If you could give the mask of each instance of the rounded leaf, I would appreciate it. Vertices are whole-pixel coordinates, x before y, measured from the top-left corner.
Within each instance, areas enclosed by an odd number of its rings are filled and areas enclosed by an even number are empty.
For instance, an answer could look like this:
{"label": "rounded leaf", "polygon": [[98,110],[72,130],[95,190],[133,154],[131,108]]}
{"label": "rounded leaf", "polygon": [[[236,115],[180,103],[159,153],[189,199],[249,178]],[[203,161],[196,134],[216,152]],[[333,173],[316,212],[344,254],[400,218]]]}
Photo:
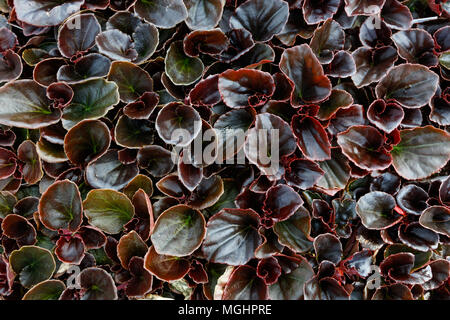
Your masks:
{"label": "rounded leaf", "polygon": [[89,192],[83,203],[84,213],[88,219],[90,224],[109,234],[116,234],[120,232],[125,224],[130,221],[134,214],[134,208],[130,200],[123,194],[114,190],[101,189],[99,190],[93,190]]}
{"label": "rounded leaf", "polygon": [[73,232],[77,231],[82,222],[82,210],[83,210],[80,193],[76,184],[68,180],[61,181],[58,181],[49,186],[47,190],[43,194],[39,202],[39,217],[44,226],[51,230],[67,229]]}
{"label": "rounded leaf", "polygon": [[331,82],[325,74],[319,61],[311,49],[307,44],[303,44],[285,50],[281,56],[280,65],[279,65],[282,72],[294,83],[295,87],[291,97],[291,101],[293,105],[300,105],[306,103],[315,103],[320,102],[328,98],[331,93]]}
{"label": "rounded leaf", "polygon": [[0,88],[0,103],[3,107],[0,110],[0,124],[22,128],[31,129],[38,129],[58,122],[61,117],[61,111],[58,109],[51,110],[49,107],[51,103],[46,96],[46,90],[34,81],[30,80],[19,80],[8,83]]}
{"label": "rounded leaf", "polygon": [[423,226],[438,233],[448,236],[450,236],[450,211],[447,207],[439,206],[433,206],[426,209],[421,215],[419,219],[419,223]]}
{"label": "rounded leaf", "polygon": [[181,257],[192,254],[201,244],[205,236],[206,230],[206,223],[204,217],[200,212],[185,205],[177,205],[163,212],[158,218],[155,224],[151,237],[152,243],[156,251],[160,254]]}
{"label": "rounded leaf", "polygon": [[111,135],[108,126],[101,121],[97,120],[84,120],[73,127],[68,131],[64,138],[64,151],[70,161],[76,165],[85,165],[97,159],[107,151],[111,142]]}
{"label": "rounded leaf", "polygon": [[117,85],[113,82],[110,82],[103,79],[93,79],[81,83],[75,84],[72,87],[74,91],[74,96],[71,103],[66,107],[64,109],[62,119],[63,127],[68,130],[83,120],[88,119],[97,119],[102,117],[117,104],[119,103],[119,94]]}
{"label": "rounded leaf", "polygon": [[85,177],[86,175],[86,180],[92,187],[97,188],[121,190],[140,172],[136,163],[127,164],[123,164],[119,159],[117,150],[111,149],[102,156],[96,160],[91,162],[86,168]]}
{"label": "rounded leaf", "polygon": [[58,37],[58,49],[64,57],[71,58],[81,53],[84,53],[95,45],[95,38],[101,31],[101,27],[94,14],[81,14],[68,19],[59,30]]}
{"label": "rounded leaf", "polygon": [[450,158],[450,133],[431,126],[424,126],[400,131],[401,142],[395,146],[392,151],[393,165],[398,174],[404,178],[410,180],[422,179],[427,177],[438,171],[446,165]]}
{"label": "rounded leaf", "polygon": [[376,96],[380,99],[394,99],[401,105],[407,108],[419,108],[429,103],[436,91],[439,81],[439,76],[424,66],[416,64],[402,64],[391,69],[384,78],[380,81],[376,87]]}
{"label": "rounded leaf", "polygon": [[394,209],[396,205],[395,200],[392,196],[384,192],[379,191],[375,191],[364,195],[358,201],[356,205],[356,212],[361,219],[363,225],[369,229],[376,230],[385,229],[398,223],[403,217],[395,212]]}
{"label": "rounded leaf", "polygon": [[390,166],[392,160],[391,156],[384,148],[384,138],[378,130],[370,126],[351,126],[348,130],[337,135],[337,141],[343,152],[352,162],[362,169],[371,170],[383,170]]}
{"label": "rounded leaf", "polygon": [[18,250],[14,250],[9,257],[9,262],[12,269],[19,277],[20,282],[24,287],[29,288],[43,281],[50,279],[56,267],[55,261],[51,253],[46,249],[35,246],[23,246]]}
{"label": "rounded leaf", "polygon": [[189,85],[197,81],[202,75],[204,70],[204,66],[203,61],[196,57],[190,57],[184,52],[183,45],[183,41],[174,41],[170,46],[167,52],[165,60],[165,70],[166,74],[172,82],[176,85]]}
{"label": "rounded leaf", "polygon": [[222,263],[230,265],[244,265],[254,257],[256,248],[262,243],[262,239],[257,229],[259,225],[260,219],[259,215],[251,209],[232,209],[225,208],[213,216],[208,220],[206,237],[201,249],[207,260],[217,263]]}
{"label": "rounded leaf", "polygon": [[241,69],[237,70],[227,70],[219,76],[218,86],[222,99],[226,105],[232,108],[244,108],[250,106],[256,107],[264,104],[275,91],[275,85],[272,76],[268,73],[252,69]]}
{"label": "rounded leaf", "polygon": [[22,300],[58,300],[61,295],[66,288],[65,284],[59,280],[46,280],[34,286],[23,296]]}
{"label": "rounded leaf", "polygon": [[265,1],[253,0],[248,0],[237,8],[230,20],[230,25],[232,29],[245,29],[251,32],[254,40],[259,41],[268,41],[276,34],[280,33],[288,20],[289,12],[288,4],[284,1],[280,0]]}
{"label": "rounded leaf", "polygon": [[82,288],[82,295],[81,300],[117,300],[117,289],[114,283],[113,279],[109,273],[102,269],[94,267],[90,267],[83,270],[78,276],[79,282]]}

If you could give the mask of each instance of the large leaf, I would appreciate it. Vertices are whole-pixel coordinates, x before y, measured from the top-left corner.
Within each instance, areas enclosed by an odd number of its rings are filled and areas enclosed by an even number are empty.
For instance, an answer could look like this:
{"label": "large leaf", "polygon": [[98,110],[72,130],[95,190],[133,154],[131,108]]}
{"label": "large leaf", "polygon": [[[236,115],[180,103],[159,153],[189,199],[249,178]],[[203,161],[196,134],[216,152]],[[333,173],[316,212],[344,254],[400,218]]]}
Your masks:
{"label": "large leaf", "polygon": [[433,206],[426,209],[421,215],[419,220],[420,224],[427,228],[443,235],[450,236],[450,211],[447,207],[441,206]]}
{"label": "large leaf", "polygon": [[56,267],[55,261],[51,253],[46,249],[34,246],[23,246],[18,250],[14,250],[9,257],[9,262],[12,269],[19,277],[20,282],[24,287],[29,288],[43,281],[50,279]]}
{"label": "large leaf", "polygon": [[410,129],[400,131],[401,142],[392,149],[393,166],[399,175],[409,180],[422,179],[427,177],[438,171],[446,165],[450,158],[450,135],[445,131],[429,126]]}
{"label": "large leaf", "polygon": [[337,141],[343,152],[348,158],[360,168],[368,170],[383,170],[390,166],[392,160],[391,156],[384,148],[384,138],[378,130],[370,126],[351,126],[348,130],[337,135]]}
{"label": "large leaf", "polygon": [[134,208],[130,200],[123,194],[114,190],[102,189],[89,191],[85,201],[83,203],[84,213],[89,220],[89,223],[107,233],[112,234],[116,234],[120,232],[125,224],[130,221],[134,214]]}
{"label": "large leaf", "polygon": [[298,211],[295,213],[287,220],[275,223],[273,230],[277,235],[280,243],[299,253],[303,253],[308,251],[312,248],[313,244],[313,240],[310,235],[311,227],[311,218],[308,211],[304,207],[300,207]]}
{"label": "large leaf", "polygon": [[191,84],[195,82],[201,77],[204,70],[204,66],[203,61],[196,57],[190,57],[184,52],[183,45],[183,41],[174,41],[170,46],[167,52],[165,60],[165,71],[167,75],[170,79],[175,85],[187,85]]}
{"label": "large leaf", "polygon": [[279,0],[264,1],[256,0],[248,0],[237,8],[234,15],[230,18],[230,24],[233,29],[237,29],[244,28],[251,32],[254,40],[259,41],[269,41],[273,36],[281,31],[285,25],[288,19],[289,11],[288,5],[285,1]]}
{"label": "large leaf", "polygon": [[30,129],[35,129],[44,127],[58,122],[61,117],[61,111],[58,109],[52,109],[49,107],[51,103],[46,96],[46,90],[40,86],[35,82],[31,80],[18,80],[9,83],[0,88],[0,105],[3,105],[0,109],[0,124]]}
{"label": "large leaf", "polygon": [[324,64],[330,63],[334,57],[334,52],[344,49],[345,35],[344,31],[338,22],[333,20],[329,19],[320,27],[316,29],[310,43],[311,48],[321,63]]}
{"label": "large leaf", "polygon": [[79,282],[83,292],[81,300],[117,300],[117,289],[113,279],[109,273],[102,269],[94,267],[90,267],[83,270],[78,276]]}
{"label": "large leaf", "polygon": [[97,159],[106,152],[110,145],[111,141],[111,137],[109,129],[104,123],[98,120],[84,120],[69,130],[65,136],[64,141],[64,149],[67,156],[72,163],[78,165],[85,165],[92,161]]}
{"label": "large leaf", "polygon": [[86,168],[86,180],[93,188],[106,188],[118,190],[123,188],[140,172],[136,163],[124,164],[119,160],[119,155],[117,150],[111,149],[102,156],[96,160],[91,162]]}
{"label": "large leaf", "polygon": [[311,49],[307,44],[303,44],[285,50],[282,55],[280,62],[280,69],[292,80],[295,85],[294,93],[292,93],[291,100],[294,105],[299,105],[303,103],[314,103],[324,101],[331,93],[331,84],[329,79],[324,74],[323,68],[315,55]]}
{"label": "large leaf", "polygon": [[396,205],[395,200],[392,196],[384,192],[378,191],[373,191],[361,197],[356,204],[356,212],[361,218],[362,223],[366,228],[378,230],[387,228],[399,222],[403,217],[394,211]]}
{"label": "large leaf", "polygon": [[224,289],[222,300],[264,300],[268,298],[268,288],[262,279],[258,277],[256,271],[253,267],[247,266],[240,266],[234,270],[229,279]]}
{"label": "large leaf", "polygon": [[249,69],[241,69],[236,71],[232,70],[227,70],[219,76],[218,87],[223,100],[226,105],[232,108],[243,108],[249,106],[258,106],[264,104],[274,92],[275,86],[272,76],[268,73],[257,70]]}
{"label": "large leaf", "polygon": [[166,105],[157,115],[155,127],[160,137],[168,144],[176,144],[177,146],[184,147],[189,145],[201,131],[202,127],[201,119],[199,114],[193,107],[178,103],[177,101]]}
{"label": "large leaf", "polygon": [[61,23],[72,14],[80,10],[81,5],[85,2],[82,0],[71,0],[67,1],[51,0],[14,0],[14,5],[17,16],[19,20],[31,25],[39,27],[54,26]]}
{"label": "large leaf", "polygon": [[398,103],[407,108],[418,108],[428,104],[435,93],[439,82],[439,76],[424,66],[416,64],[402,64],[390,70],[386,76],[380,81],[376,88],[376,94],[379,99],[395,99]]}
{"label": "large leaf", "polygon": [[65,284],[59,280],[46,280],[34,286],[23,296],[23,300],[58,300],[62,293],[66,288]]}
{"label": "large leaf", "polygon": [[141,97],[144,93],[153,91],[153,81],[149,74],[144,70],[130,62],[118,61],[114,61],[111,66],[108,76],[108,80],[113,81],[117,84],[119,91],[121,101],[128,103],[132,102]]}
{"label": "large leaf", "polygon": [[187,9],[188,15],[185,21],[186,25],[191,29],[195,30],[199,29],[206,30],[213,28],[218,24],[222,16],[223,10],[225,4],[225,0],[185,0],[184,3]]}
{"label": "large leaf", "polygon": [[136,13],[142,18],[152,23],[158,27],[163,28],[171,28],[183,21],[188,17],[188,13],[185,5],[182,0],[137,0],[134,8]]}
{"label": "large leaf", "polygon": [[[67,20],[59,30],[58,37],[58,48],[62,55],[68,58],[84,53],[95,45],[95,38],[101,31],[101,27],[94,14],[81,14],[73,17]],[[77,24],[76,28],[73,27]]]}
{"label": "large leaf", "polygon": [[413,20],[413,16],[412,15],[409,7],[397,0],[386,0],[385,4],[382,9],[381,16],[383,20],[387,25],[393,29],[406,30],[410,28],[412,24]]}
{"label": "large leaf", "polygon": [[18,159],[25,163],[22,169],[22,173],[26,182],[30,184],[34,184],[41,180],[43,173],[41,160],[37,152],[36,146],[31,140],[26,140],[19,145],[17,152]]}
{"label": "large leaf", "polygon": [[257,247],[262,243],[261,237],[257,230],[260,219],[257,213],[250,209],[229,209],[225,208],[210,218],[208,222],[206,237],[201,249],[207,260],[217,263],[222,263],[230,265],[243,265],[253,258]]}
{"label": "large leaf", "polygon": [[86,119],[97,119],[102,117],[119,102],[119,94],[118,87],[114,82],[110,82],[103,79],[95,79],[73,85],[74,95],[72,101],[64,110],[62,118],[62,122],[65,129],[70,129],[78,123]]}
{"label": "large leaf", "polygon": [[206,230],[205,226],[206,224],[204,217],[200,212],[184,205],[177,205],[163,212],[157,219],[151,238],[155,250],[160,254],[181,257],[192,254],[197,248],[199,248],[205,236]]}
{"label": "large leaf", "polygon": [[151,246],[144,258],[144,267],[157,277],[162,280],[169,281],[177,280],[183,278],[188,272],[190,268],[190,262],[186,259],[173,256],[159,255],[155,250],[153,246]]}
{"label": "large leaf", "polygon": [[381,48],[372,49],[364,47],[360,47],[352,53],[352,55],[356,65],[356,72],[351,77],[354,83],[358,88],[366,86],[374,82],[378,81],[385,76],[387,71],[393,67],[398,58],[397,51],[391,46],[379,47]]}
{"label": "large leaf", "polygon": [[305,258],[300,258],[298,265],[293,266],[293,270],[288,270],[291,272],[285,272],[279,277],[277,282],[269,287],[269,296],[271,300],[299,300],[303,298],[304,294],[304,284],[308,281],[314,276],[314,272],[311,266]]}
{"label": "large leaf", "polygon": [[433,38],[427,31],[420,29],[413,29],[405,31],[400,31],[391,36],[398,49],[399,56],[403,58],[408,62],[413,63],[418,63],[430,67],[436,66],[438,62],[437,56],[433,52],[435,45]]}
{"label": "large leaf", "polygon": [[68,180],[54,182],[42,196],[39,202],[39,217],[44,226],[52,230],[66,229],[73,232],[77,231],[82,222],[82,201],[80,193],[76,184]]}
{"label": "large leaf", "polygon": [[301,115],[297,115],[292,118],[292,126],[293,132],[297,138],[297,144],[302,151],[305,157],[311,160],[317,160],[321,161],[331,159],[331,145],[327,133],[318,120],[314,119],[313,117]]}

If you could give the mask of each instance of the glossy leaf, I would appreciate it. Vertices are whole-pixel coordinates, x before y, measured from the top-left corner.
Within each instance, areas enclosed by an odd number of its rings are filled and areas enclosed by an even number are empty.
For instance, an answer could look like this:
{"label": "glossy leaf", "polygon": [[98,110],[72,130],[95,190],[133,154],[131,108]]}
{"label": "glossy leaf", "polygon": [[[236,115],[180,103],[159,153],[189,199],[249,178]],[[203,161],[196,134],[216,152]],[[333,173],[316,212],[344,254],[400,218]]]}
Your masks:
{"label": "glossy leaf", "polygon": [[113,190],[103,189],[90,191],[83,203],[84,213],[89,220],[90,224],[109,234],[116,234],[120,232],[125,224],[134,216],[134,208],[130,200],[123,194]]}
{"label": "glossy leaf", "polygon": [[62,293],[66,288],[65,284],[59,280],[46,280],[34,286],[23,296],[22,300],[58,300]]}
{"label": "glossy leaf", "polygon": [[393,166],[399,175],[409,180],[426,178],[446,165],[450,157],[450,137],[448,133],[440,129],[429,126],[409,129],[400,131],[401,142],[395,146],[391,153],[393,160]]}
{"label": "glossy leaf", "polygon": [[155,250],[152,245],[145,256],[144,262],[144,267],[148,270],[158,278],[166,281],[170,281],[177,280],[182,278],[188,273],[190,266],[190,262],[186,259],[173,256],[159,255]]}
{"label": "glossy leaf", "polygon": [[293,47],[285,50],[282,55],[280,62],[280,68],[290,79],[296,85],[291,97],[291,102],[295,105],[301,104],[301,102],[312,103],[320,102],[326,99],[331,93],[331,84],[329,79],[324,74],[323,69],[315,55],[309,46],[305,44]]}
{"label": "glossy leaf", "polygon": [[[72,57],[85,52],[95,45],[95,38],[101,31],[101,27],[94,14],[82,14],[68,19],[60,29],[58,35],[58,48],[62,55],[68,58],[72,58]],[[77,28],[72,27],[77,23]]]}
{"label": "glossy leaf", "polygon": [[311,160],[317,160],[321,161],[330,159],[331,155],[331,145],[327,134],[321,125],[320,122],[312,117],[300,115],[297,115],[293,117],[291,125],[294,133],[297,138],[297,144],[307,158]]}
{"label": "glossy leaf", "polygon": [[119,94],[117,85],[113,82],[111,82],[101,79],[96,79],[73,85],[74,95],[71,103],[63,110],[62,122],[65,129],[69,129],[85,119],[98,119],[102,117],[117,104],[119,103]]}
{"label": "glossy leaf", "polygon": [[190,57],[184,52],[183,45],[182,41],[177,41],[173,42],[167,52],[166,58],[165,69],[166,74],[175,85],[189,85],[197,81],[201,77],[204,70],[204,66],[203,61],[196,57]]}
{"label": "glossy leaf", "polygon": [[64,138],[64,150],[66,155],[73,164],[80,165],[85,165],[97,159],[105,153],[109,147],[111,142],[111,137],[109,129],[104,123],[98,120],[84,120],[73,127],[68,131]]}
{"label": "glossy leaf", "polygon": [[225,0],[188,0],[184,1],[187,11],[187,17],[185,21],[186,24],[190,29],[195,30],[199,29],[206,30],[210,29],[216,26],[219,22],[222,16],[223,10],[225,4]]}
{"label": "glossy leaf", "polygon": [[20,282],[24,287],[29,288],[43,281],[50,279],[56,267],[55,261],[50,251],[36,246],[23,246],[18,250],[14,250],[9,257],[9,262],[11,267],[15,274],[17,274]]}
{"label": "glossy leaf", "polygon": [[384,149],[384,137],[375,128],[368,126],[351,126],[348,130],[337,135],[337,141],[343,152],[352,162],[362,169],[373,170],[383,170],[390,166],[392,159],[389,153]]}
{"label": "glossy leaf", "polygon": [[49,108],[51,102],[47,99],[45,89],[40,86],[35,82],[31,80],[19,80],[9,83],[0,88],[0,104],[3,106],[0,111],[0,124],[7,125],[30,129],[35,129],[47,126],[58,122],[61,117],[61,111],[57,109],[53,110]]}
{"label": "glossy leaf", "polygon": [[448,208],[441,206],[433,206],[426,209],[421,215],[419,219],[420,224],[425,227],[438,233],[448,236],[450,235],[450,211]]}
{"label": "glossy leaf", "polygon": [[171,28],[183,21],[188,17],[188,13],[185,5],[182,0],[160,0],[152,1],[138,0],[135,4],[135,12],[142,18],[152,23],[156,26],[162,28]]}
{"label": "glossy leaf", "polygon": [[153,81],[149,74],[144,70],[130,62],[118,61],[114,61],[111,66],[108,76],[108,80],[115,82],[118,87],[121,101],[128,103],[132,102],[141,97],[144,93],[153,91]]}
{"label": "glossy leaf", "polygon": [[52,0],[14,0],[14,5],[18,19],[30,25],[41,27],[57,25],[61,23],[73,13],[78,11],[84,2],[83,0],[72,0],[63,2]]}
{"label": "glossy leaf", "polygon": [[83,211],[81,196],[76,184],[67,180],[54,182],[42,196],[39,203],[39,216],[42,223],[48,228],[52,230],[67,229],[73,232],[77,230],[80,226],[82,221],[82,209]]}
{"label": "glossy leaf", "polygon": [[110,149],[102,156],[96,160],[92,161],[86,168],[86,180],[93,188],[99,188],[119,190],[123,188],[135,177],[136,177],[139,171],[138,167],[136,163],[124,164],[119,160],[117,150]]}
{"label": "glossy leaf", "polygon": [[251,69],[241,69],[239,70],[228,70],[219,76],[218,86],[222,99],[226,105],[232,108],[242,108],[250,106],[258,106],[264,104],[270,97],[274,93],[275,87],[273,79],[269,73]]}
{"label": "glossy leaf", "polygon": [[356,212],[360,217],[363,224],[366,228],[371,229],[378,230],[387,228],[399,222],[403,217],[395,212],[394,209],[396,205],[395,200],[391,195],[380,191],[374,191],[365,195],[359,199],[356,205]]}
{"label": "glossy leaf", "polygon": [[427,68],[421,65],[413,64],[403,64],[390,70],[384,78],[379,83],[376,88],[376,94],[378,98],[394,99],[401,105],[407,108],[418,108],[428,103],[435,92],[438,84],[439,77]]}
{"label": "glossy leaf", "polygon": [[260,300],[267,299],[268,295],[268,288],[264,281],[257,276],[255,269],[249,266],[240,266],[234,270],[230,277],[229,281],[224,289],[222,300]]}
{"label": "glossy leaf", "polygon": [[202,246],[202,251],[209,262],[224,263],[230,265],[243,265],[253,258],[255,249],[263,242],[257,230],[260,219],[256,212],[250,209],[223,209],[208,220],[206,237]]}
{"label": "glossy leaf", "polygon": [[163,212],[157,219],[151,238],[155,250],[160,254],[180,257],[189,255],[197,249],[201,244],[205,236],[206,230],[206,223],[202,214],[198,211],[190,208],[184,205],[177,205]]}

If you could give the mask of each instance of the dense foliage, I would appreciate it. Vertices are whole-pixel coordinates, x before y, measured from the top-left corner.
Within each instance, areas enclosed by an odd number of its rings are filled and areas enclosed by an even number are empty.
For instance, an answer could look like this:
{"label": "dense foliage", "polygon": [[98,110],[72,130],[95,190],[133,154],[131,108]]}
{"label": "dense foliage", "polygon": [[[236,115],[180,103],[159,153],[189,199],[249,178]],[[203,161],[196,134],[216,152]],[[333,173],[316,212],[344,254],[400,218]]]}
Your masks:
{"label": "dense foliage", "polygon": [[[0,0],[0,220],[1,224],[0,291],[1,299],[292,299],[450,299],[450,128],[450,2],[433,0],[110,0]],[[175,146],[203,145],[202,134],[215,129],[211,140],[219,152],[226,145],[225,161],[192,160],[195,156],[183,151],[183,156],[174,161]],[[266,130],[278,130],[280,163],[276,170],[261,161],[252,141]],[[247,138],[229,146],[227,132],[243,131]],[[174,138],[173,133],[180,128],[187,133],[183,141]]]}

